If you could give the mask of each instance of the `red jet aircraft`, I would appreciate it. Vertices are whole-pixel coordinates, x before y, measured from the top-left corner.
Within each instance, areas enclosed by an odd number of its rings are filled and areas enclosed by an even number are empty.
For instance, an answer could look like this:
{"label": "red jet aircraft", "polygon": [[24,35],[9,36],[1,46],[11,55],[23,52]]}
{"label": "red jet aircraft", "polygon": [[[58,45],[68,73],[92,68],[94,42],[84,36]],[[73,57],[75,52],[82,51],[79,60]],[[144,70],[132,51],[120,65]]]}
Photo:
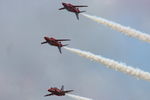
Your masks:
{"label": "red jet aircraft", "polygon": [[46,96],[50,96],[54,95],[59,96],[65,96],[65,94],[71,92],[75,90],[68,90],[64,91],[64,86],[62,86],[61,89],[59,89],[55,87],[53,88],[49,88],[48,91],[52,93],[45,95]]}
{"label": "red jet aircraft", "polygon": [[61,51],[61,47],[69,45],[67,44],[64,45],[60,42],[63,41],[70,41],[70,39],[56,39],[52,37],[51,38],[47,37],[45,37],[43,38],[47,41],[40,43],[43,44],[47,43],[53,46],[59,47],[58,48],[60,53],[63,53]]}
{"label": "red jet aircraft", "polygon": [[79,13],[82,13],[86,11],[80,11],[78,7],[89,7],[85,5],[73,5],[69,3],[63,3],[61,4],[65,7],[63,7],[58,10],[64,10],[65,9],[76,14],[77,19],[79,20]]}

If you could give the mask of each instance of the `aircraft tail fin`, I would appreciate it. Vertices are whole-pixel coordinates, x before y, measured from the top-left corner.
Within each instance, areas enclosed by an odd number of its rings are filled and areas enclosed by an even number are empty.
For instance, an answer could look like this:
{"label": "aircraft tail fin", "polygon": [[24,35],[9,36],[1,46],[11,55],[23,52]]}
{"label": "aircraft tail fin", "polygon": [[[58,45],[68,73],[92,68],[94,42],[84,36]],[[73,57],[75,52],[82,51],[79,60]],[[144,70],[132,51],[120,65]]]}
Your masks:
{"label": "aircraft tail fin", "polygon": [[62,85],[61,90],[64,91],[64,85]]}
{"label": "aircraft tail fin", "polygon": [[58,46],[59,51],[62,55],[61,49],[61,48],[62,47]]}
{"label": "aircraft tail fin", "polygon": [[[59,46],[58,47],[59,51],[62,55],[61,47]],[[70,44],[66,44],[62,45],[62,47],[65,46],[69,45]]]}
{"label": "aircraft tail fin", "polygon": [[78,13],[75,13],[78,20],[79,20],[79,13],[82,13],[87,11],[81,11]]}
{"label": "aircraft tail fin", "polygon": [[75,13],[78,20],[79,20],[79,13]]}

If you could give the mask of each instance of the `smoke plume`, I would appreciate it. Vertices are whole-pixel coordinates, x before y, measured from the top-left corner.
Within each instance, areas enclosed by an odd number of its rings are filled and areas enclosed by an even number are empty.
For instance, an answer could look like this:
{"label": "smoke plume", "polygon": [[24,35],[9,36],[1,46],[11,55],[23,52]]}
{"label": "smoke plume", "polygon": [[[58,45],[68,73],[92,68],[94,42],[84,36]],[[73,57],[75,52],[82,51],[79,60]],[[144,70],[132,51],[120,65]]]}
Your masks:
{"label": "smoke plume", "polygon": [[70,94],[65,94],[68,96],[77,100],[92,100],[92,99],[79,96]]}
{"label": "smoke plume", "polygon": [[83,14],[82,12],[82,15],[88,18],[97,22],[105,25],[109,27],[110,27],[115,30],[123,33],[128,36],[136,38],[143,41],[148,42],[150,43],[150,35],[147,34],[136,30],[129,27],[124,26],[111,21],[105,19],[100,17],[92,16],[87,14]]}
{"label": "smoke plume", "polygon": [[150,81],[150,74],[149,72],[145,72],[139,69],[135,68],[131,66],[128,66],[122,63],[120,63],[111,59],[106,58],[101,56],[95,55],[89,52],[79,50],[79,49],[70,48],[66,47],[63,47],[66,49],[81,56],[91,60],[95,61],[104,65],[108,67],[109,68],[125,73],[129,75],[134,76],[137,78],[145,80]]}

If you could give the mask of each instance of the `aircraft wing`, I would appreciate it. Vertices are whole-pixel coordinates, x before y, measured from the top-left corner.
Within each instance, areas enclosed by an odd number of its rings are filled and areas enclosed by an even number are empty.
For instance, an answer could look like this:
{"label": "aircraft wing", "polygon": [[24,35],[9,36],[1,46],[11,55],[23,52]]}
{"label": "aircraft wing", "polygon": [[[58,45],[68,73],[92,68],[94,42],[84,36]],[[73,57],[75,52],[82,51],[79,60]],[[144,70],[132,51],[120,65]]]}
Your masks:
{"label": "aircraft wing", "polygon": [[87,7],[89,6],[83,5],[76,5],[73,7]]}
{"label": "aircraft wing", "polygon": [[55,41],[70,41],[70,39],[58,39]]}
{"label": "aircraft wing", "polygon": [[47,43],[46,40],[45,42],[41,42],[41,44],[43,44]]}
{"label": "aircraft wing", "polygon": [[66,8],[62,7],[64,8],[59,8],[59,10],[64,10]]}
{"label": "aircraft wing", "polygon": [[54,95],[52,94],[48,94],[43,96],[46,96],[44,97]]}

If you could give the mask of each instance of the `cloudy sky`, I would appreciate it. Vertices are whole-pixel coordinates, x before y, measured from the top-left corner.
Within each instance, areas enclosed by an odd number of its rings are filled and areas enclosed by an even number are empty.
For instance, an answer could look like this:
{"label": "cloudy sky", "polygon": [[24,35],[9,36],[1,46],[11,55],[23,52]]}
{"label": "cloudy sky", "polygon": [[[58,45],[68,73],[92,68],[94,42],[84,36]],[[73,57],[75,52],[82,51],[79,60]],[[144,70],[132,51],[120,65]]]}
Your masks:
{"label": "cloudy sky", "polygon": [[[138,40],[124,35],[107,27],[88,19],[81,15],[79,22],[76,18],[74,14],[66,11],[57,10],[63,6],[61,4],[62,0],[0,0],[0,13],[1,11],[0,20],[0,100],[72,100],[72,98],[66,97],[43,97],[43,95],[48,94],[47,89],[52,86],[58,87],[65,86],[65,89],[71,89],[75,90],[72,94],[93,98],[93,100],[150,100],[150,82],[142,80],[138,80],[135,78],[107,68],[95,62],[90,61],[75,54],[73,54],[66,50],[62,49],[63,54],[59,54],[57,48],[47,45],[41,45],[44,36],[60,38],[67,38],[71,39],[69,47],[81,49],[116,60],[146,71],[150,72],[150,44]],[[99,16],[139,30],[148,33],[150,32],[150,15],[149,10],[150,0],[76,0],[63,0],[63,2],[69,2],[75,4],[81,4],[88,5],[88,8],[82,8],[82,10],[86,10],[88,14]]]}

